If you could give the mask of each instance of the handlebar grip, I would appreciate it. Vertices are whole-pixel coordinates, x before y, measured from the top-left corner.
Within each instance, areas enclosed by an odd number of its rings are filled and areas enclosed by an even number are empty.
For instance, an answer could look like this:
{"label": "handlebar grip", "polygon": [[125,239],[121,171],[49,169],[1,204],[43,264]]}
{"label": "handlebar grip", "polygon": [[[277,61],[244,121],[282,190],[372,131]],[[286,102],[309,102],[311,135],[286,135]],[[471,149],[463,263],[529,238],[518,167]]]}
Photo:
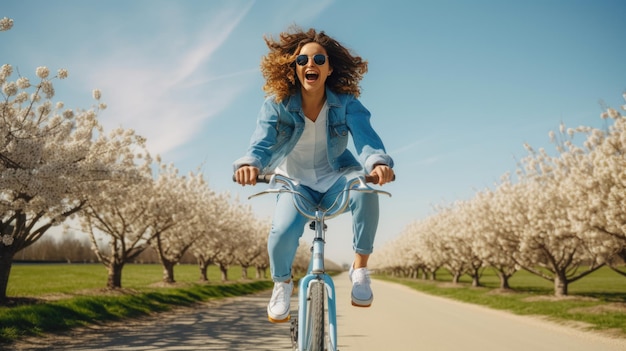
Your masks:
{"label": "handlebar grip", "polygon": [[[272,175],[273,174],[259,174],[256,179],[257,179],[257,182],[262,183],[269,183],[271,179]],[[234,174],[232,176],[232,181],[235,182],[236,182],[236,178]]]}
{"label": "handlebar grip", "polygon": [[[377,184],[378,182],[378,176],[376,175],[365,175],[365,179],[366,183],[372,183]],[[392,180],[393,181],[397,180],[396,179],[395,173]]]}

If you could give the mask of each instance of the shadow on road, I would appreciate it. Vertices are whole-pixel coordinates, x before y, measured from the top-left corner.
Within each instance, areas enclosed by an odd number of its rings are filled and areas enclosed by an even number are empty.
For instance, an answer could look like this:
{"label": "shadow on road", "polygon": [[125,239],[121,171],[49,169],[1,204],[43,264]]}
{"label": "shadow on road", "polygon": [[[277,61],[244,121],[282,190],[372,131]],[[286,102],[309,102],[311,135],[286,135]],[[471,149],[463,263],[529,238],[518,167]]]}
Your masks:
{"label": "shadow on road", "polygon": [[178,350],[291,350],[291,343],[289,337],[289,323],[272,324],[267,321],[266,308],[269,292],[250,296],[233,298],[223,301],[216,301],[196,306],[192,309],[186,308],[159,314],[145,319],[128,321],[112,325],[84,327],[62,335],[53,335],[42,338],[31,338],[11,346],[12,350]]}

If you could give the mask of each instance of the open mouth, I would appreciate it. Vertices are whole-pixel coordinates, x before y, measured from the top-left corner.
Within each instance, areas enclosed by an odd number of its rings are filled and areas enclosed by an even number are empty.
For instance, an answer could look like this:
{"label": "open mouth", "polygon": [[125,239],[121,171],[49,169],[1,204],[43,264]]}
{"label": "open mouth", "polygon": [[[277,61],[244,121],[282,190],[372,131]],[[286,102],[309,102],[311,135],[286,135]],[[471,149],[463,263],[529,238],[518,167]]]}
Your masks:
{"label": "open mouth", "polygon": [[312,72],[307,72],[305,75],[306,82],[307,81],[316,81],[318,79],[319,75],[318,73]]}

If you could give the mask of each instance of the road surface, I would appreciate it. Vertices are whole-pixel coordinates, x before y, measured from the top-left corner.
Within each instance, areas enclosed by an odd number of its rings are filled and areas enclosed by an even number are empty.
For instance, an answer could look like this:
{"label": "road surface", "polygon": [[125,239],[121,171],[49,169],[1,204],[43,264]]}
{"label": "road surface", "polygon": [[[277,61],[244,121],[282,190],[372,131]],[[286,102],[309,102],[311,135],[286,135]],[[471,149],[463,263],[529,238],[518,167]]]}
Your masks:
{"label": "road surface", "polygon": [[[622,351],[626,350],[626,339],[615,339],[543,321],[536,318],[520,316],[423,294],[400,285],[373,280],[375,299],[371,308],[357,308],[350,305],[350,286],[346,273],[335,277],[338,300],[338,333],[340,351],[412,351],[416,350],[437,351],[530,351]],[[40,338],[31,338],[12,346],[11,350],[113,350],[117,351],[162,350],[168,351],[189,350],[291,350],[289,335],[289,323],[275,325],[267,322],[265,309],[270,292],[228,299],[210,303],[194,308],[185,308],[134,321],[79,329],[67,334]],[[297,306],[295,295],[291,306]]]}

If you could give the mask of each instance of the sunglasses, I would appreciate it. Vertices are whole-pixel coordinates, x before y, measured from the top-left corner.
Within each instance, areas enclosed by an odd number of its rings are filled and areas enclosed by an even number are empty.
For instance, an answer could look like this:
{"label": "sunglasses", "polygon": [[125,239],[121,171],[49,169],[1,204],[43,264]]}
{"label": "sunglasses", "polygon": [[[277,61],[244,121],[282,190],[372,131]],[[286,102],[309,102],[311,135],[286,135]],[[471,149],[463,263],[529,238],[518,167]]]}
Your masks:
{"label": "sunglasses", "polygon": [[[326,61],[327,56],[326,56],[322,54],[317,54],[312,57],[315,64],[319,66],[323,65],[327,62]],[[305,55],[298,55],[296,58],[296,62],[299,66],[303,66],[307,64],[309,60],[309,56]]]}

